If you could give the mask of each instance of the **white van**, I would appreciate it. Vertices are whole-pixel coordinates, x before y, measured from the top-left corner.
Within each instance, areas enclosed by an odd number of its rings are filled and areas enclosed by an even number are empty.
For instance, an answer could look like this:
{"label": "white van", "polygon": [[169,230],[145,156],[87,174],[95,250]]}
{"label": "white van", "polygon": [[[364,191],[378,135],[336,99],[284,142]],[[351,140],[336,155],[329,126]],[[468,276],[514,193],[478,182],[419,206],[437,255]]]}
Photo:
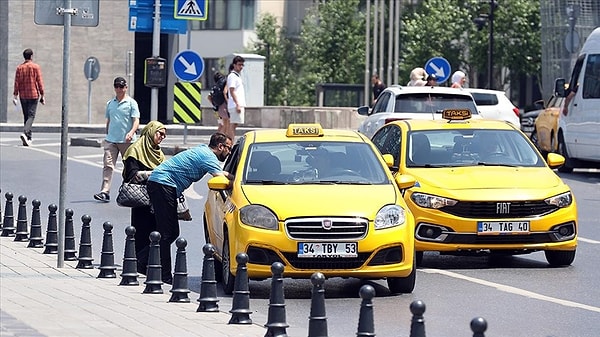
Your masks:
{"label": "white van", "polygon": [[559,117],[558,144],[558,152],[566,158],[565,164],[558,171],[563,172],[572,172],[573,168],[600,168],[600,27],[598,27],[588,37],[581,50],[578,58],[574,66],[569,84],[569,89],[565,90],[565,79],[556,79],[555,90],[559,96],[566,97],[563,108]]}

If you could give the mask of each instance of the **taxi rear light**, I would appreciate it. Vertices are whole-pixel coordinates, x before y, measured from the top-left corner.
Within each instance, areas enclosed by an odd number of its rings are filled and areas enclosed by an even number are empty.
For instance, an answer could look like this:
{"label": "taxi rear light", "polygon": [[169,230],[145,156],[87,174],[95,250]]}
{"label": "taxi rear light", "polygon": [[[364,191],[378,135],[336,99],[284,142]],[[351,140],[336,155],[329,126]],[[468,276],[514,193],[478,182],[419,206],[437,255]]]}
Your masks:
{"label": "taxi rear light", "polygon": [[518,118],[520,115],[519,109],[516,107],[515,108],[514,106],[513,111]]}

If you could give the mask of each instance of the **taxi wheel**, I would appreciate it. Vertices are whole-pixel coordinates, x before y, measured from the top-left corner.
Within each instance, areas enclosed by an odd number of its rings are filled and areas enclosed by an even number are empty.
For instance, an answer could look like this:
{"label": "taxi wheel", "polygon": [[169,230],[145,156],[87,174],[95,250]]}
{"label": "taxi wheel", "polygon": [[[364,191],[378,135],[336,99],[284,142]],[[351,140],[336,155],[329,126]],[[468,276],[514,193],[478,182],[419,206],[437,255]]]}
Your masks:
{"label": "taxi wheel", "polygon": [[407,293],[411,293],[414,289],[416,281],[416,253],[413,262],[413,267],[411,273],[407,277],[389,278],[388,276],[387,281],[388,287],[391,293],[394,294]]}
{"label": "taxi wheel", "polygon": [[565,142],[562,133],[559,133],[558,152],[561,155],[565,158],[565,161],[563,165],[558,168],[558,171],[564,173],[571,173],[573,170],[573,165],[572,161],[569,157],[567,151]]}
{"label": "taxi wheel", "polygon": [[[229,233],[225,232],[224,237],[222,253],[221,270],[221,277],[223,289],[226,295],[232,295],[234,290],[235,278],[230,271],[231,254],[230,253],[228,234]],[[214,270],[217,270],[216,265]]]}
{"label": "taxi wheel", "polygon": [[547,261],[552,267],[556,267],[567,266],[571,265],[575,258],[576,250],[570,251],[555,251],[548,250],[544,251]]}

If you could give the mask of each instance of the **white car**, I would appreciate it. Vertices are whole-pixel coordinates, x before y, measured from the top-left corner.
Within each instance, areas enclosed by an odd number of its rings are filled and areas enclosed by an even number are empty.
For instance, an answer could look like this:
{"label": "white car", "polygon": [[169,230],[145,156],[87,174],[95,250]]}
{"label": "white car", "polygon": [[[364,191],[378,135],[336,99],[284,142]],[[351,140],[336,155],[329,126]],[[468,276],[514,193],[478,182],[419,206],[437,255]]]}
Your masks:
{"label": "white car", "polygon": [[479,110],[480,115],[484,118],[487,119],[501,120],[509,122],[519,128],[520,124],[519,110],[510,100],[506,95],[504,91],[486,89],[470,88],[466,88],[465,90],[471,93]]}
{"label": "white car", "polygon": [[394,120],[411,119],[425,119],[429,120],[436,119],[442,119],[442,111],[446,109],[469,109],[476,119],[478,116],[478,110],[474,100],[470,93],[464,90],[446,87],[414,86],[390,86],[383,91],[378,98],[376,103],[372,109],[367,106],[358,107],[358,114],[368,117],[359,126],[358,131],[370,138],[382,126]]}

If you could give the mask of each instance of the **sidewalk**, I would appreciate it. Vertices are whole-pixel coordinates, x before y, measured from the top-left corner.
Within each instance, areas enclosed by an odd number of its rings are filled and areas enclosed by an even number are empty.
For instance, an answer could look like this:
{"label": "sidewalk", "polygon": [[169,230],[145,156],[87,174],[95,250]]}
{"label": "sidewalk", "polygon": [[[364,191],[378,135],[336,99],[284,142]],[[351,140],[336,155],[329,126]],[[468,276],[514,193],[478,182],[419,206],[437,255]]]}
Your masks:
{"label": "sidewalk", "polygon": [[169,303],[171,285],[162,285],[163,294],[142,294],[145,287],[143,277],[138,278],[140,286],[119,286],[121,269],[116,269],[117,279],[97,278],[99,269],[74,269],[78,261],[65,261],[65,268],[56,268],[57,254],[43,254],[44,248],[27,248],[28,242],[15,242],[13,237],[0,237],[0,336],[29,336],[33,337],[52,336],[199,336],[207,337],[264,336],[266,330],[262,325],[267,322],[265,317],[251,317],[254,323],[249,325],[228,324],[230,318],[231,298],[219,298],[219,312],[211,313],[197,312],[199,293],[189,292],[190,303]]}

